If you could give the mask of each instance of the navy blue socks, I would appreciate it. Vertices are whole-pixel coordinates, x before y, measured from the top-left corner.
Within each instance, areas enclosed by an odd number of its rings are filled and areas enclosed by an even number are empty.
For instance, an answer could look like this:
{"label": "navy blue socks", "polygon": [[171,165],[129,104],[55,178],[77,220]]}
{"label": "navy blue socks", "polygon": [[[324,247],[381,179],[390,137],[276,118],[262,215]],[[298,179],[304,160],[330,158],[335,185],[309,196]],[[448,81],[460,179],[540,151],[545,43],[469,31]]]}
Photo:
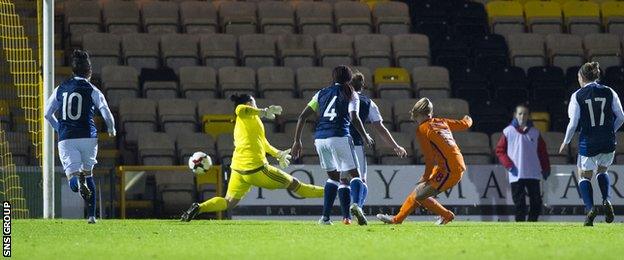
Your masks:
{"label": "navy blue socks", "polygon": [[586,212],[590,211],[593,207],[594,203],[593,198],[593,188],[592,188],[590,180],[586,179],[582,179],[579,183],[579,188],[585,207]]}
{"label": "navy blue socks", "polygon": [[330,179],[328,179],[324,187],[324,194],[323,215],[323,219],[325,220],[329,220],[335,199],[336,199],[339,183]]}

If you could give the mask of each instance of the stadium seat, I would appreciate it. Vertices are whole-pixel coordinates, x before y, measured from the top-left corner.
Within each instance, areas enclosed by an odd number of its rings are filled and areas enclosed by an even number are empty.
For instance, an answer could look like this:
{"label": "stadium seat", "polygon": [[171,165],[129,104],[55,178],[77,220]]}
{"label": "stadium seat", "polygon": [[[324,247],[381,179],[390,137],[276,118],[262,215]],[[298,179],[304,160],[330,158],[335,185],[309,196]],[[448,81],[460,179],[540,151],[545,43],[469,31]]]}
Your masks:
{"label": "stadium seat", "polygon": [[562,69],[558,67],[548,66],[539,66],[537,67],[533,67],[528,70],[527,77],[529,81],[531,92],[531,102],[539,107],[547,107],[551,104],[562,103],[569,97],[561,95],[566,91],[565,84],[565,77]]}
{"label": "stadium seat", "polygon": [[351,35],[364,34],[368,34],[372,32],[372,23],[370,10],[366,4],[360,2],[348,1],[341,1],[334,4],[334,14],[336,27],[338,33]]}
{"label": "stadium seat", "polygon": [[303,144],[302,153],[302,157],[299,161],[299,163],[304,164],[310,164],[317,165],[319,164],[319,160],[317,152],[315,147],[314,140],[314,136],[312,133],[306,134],[305,131],[302,137],[302,146]]}
{"label": "stadium seat", "polygon": [[[291,134],[287,133],[268,133],[267,132],[266,137],[268,141],[271,145],[279,150],[285,150],[291,147],[292,145],[292,141],[293,137]],[[267,158],[269,162],[269,164],[274,165],[279,165],[278,161],[274,158],[271,156],[267,155]]]}
{"label": "stadium seat", "polygon": [[112,110],[116,111],[119,107],[119,103],[121,98],[130,98],[139,96],[139,83],[137,70],[128,66],[107,66],[102,69],[102,86],[103,92],[107,98],[108,103]]}
{"label": "stadium seat", "polygon": [[161,46],[163,65],[172,69],[178,74],[180,67],[189,66],[194,66],[199,64],[198,53],[198,39],[195,35],[183,34],[168,34],[161,37]]}
{"label": "stadium seat", "polygon": [[178,23],[179,19],[178,15],[179,11],[179,5],[174,2],[154,1],[144,2],[141,10],[143,26],[144,25],[144,32],[159,34],[169,34],[178,32]]}
{"label": "stadium seat", "polygon": [[449,5],[449,9],[454,35],[462,37],[471,37],[480,36],[488,33],[487,18],[487,14],[483,4],[470,1],[450,1]]}
{"label": "stadium seat", "polygon": [[200,54],[205,65],[217,69],[228,66],[236,66],[238,62],[237,44],[237,40],[234,35],[226,34],[211,34],[209,35],[202,35],[200,38]]}
{"label": "stadium seat", "polygon": [[276,66],[276,37],[268,34],[247,34],[239,36],[239,43],[238,43],[241,61],[244,66],[256,69],[267,66]]}
{"label": "stadium seat", "polygon": [[589,34],[585,35],[583,43],[584,44],[587,60],[599,62],[601,68],[605,68],[613,66],[618,66],[622,64],[622,53],[620,43],[620,39],[618,35],[610,34]]}
{"label": "stadium seat", "polygon": [[565,134],[560,132],[542,132],[541,135],[545,142],[548,152],[550,163],[554,165],[559,164],[569,164],[569,154],[566,150],[566,154],[559,154],[559,149],[560,145],[564,138]]}
{"label": "stadium seat", "polygon": [[545,1],[528,1],[524,7],[526,21],[530,32],[546,35],[552,33],[562,33],[562,13],[561,6],[557,2]]}
{"label": "stadium seat", "polygon": [[394,117],[394,122],[397,130],[401,132],[409,132],[413,133],[414,129],[413,121],[411,118],[411,110],[418,99],[401,99],[395,101],[393,109]]}
{"label": "stadium seat", "polygon": [[278,36],[277,41],[277,54],[281,64],[284,66],[289,67],[295,70],[302,67],[309,67],[315,65],[315,60],[314,39],[312,36],[303,34],[287,34]]}
{"label": "stadium seat", "polygon": [[10,151],[12,155],[13,163],[16,165],[28,165],[30,154],[30,147],[31,147],[29,135],[25,132],[4,132],[6,139],[10,145]]}
{"label": "stadium seat", "polygon": [[624,98],[624,66],[612,66],[614,67],[609,67],[605,69],[601,68],[605,71],[602,79],[602,83],[607,85],[613,88],[620,97],[620,99]]}
{"label": "stadium seat", "polygon": [[465,163],[469,165],[480,164],[492,164],[492,154],[490,148],[490,142],[489,137],[487,134],[479,132],[471,132],[461,131],[459,132],[454,132],[453,136],[457,144],[460,148],[462,152]]}
{"label": "stadium seat", "polygon": [[202,116],[203,132],[215,138],[221,135],[226,134],[231,134],[234,128],[235,118],[234,114],[206,114]]}
{"label": "stadium seat", "polygon": [[178,97],[178,78],[174,71],[170,68],[166,68],[153,69],[149,69],[145,68],[141,70],[141,73],[139,77],[139,81],[142,87],[143,97],[155,100],[166,99],[172,99]]}
{"label": "stadium seat", "polygon": [[438,40],[449,33],[449,23],[448,19],[446,2],[442,1],[414,1],[411,5],[410,11],[415,32],[425,34],[429,37],[431,42]]}
{"label": "stadium seat", "polygon": [[601,8],[602,17],[604,26],[605,26],[606,32],[619,35],[624,35],[624,3],[620,1],[606,1],[602,3]]}
{"label": "stadium seat", "polygon": [[139,32],[140,20],[140,13],[136,2],[132,1],[105,1],[103,7],[103,13],[102,11],[104,25],[107,32],[116,34],[135,33]]}
{"label": "stadium seat", "polygon": [[100,32],[101,20],[101,16],[100,7],[96,1],[67,1],[63,3],[64,5],[64,18],[65,31],[69,33],[70,37],[70,42],[72,46],[78,46],[82,44],[83,34]]}
{"label": "stadium seat", "polygon": [[217,142],[216,143],[219,161],[220,161],[222,165],[227,165],[231,164],[231,158],[234,151],[234,143],[233,136],[230,132],[226,134],[222,134],[217,137]]}
{"label": "stadium seat", "polygon": [[238,94],[245,93],[256,96],[256,77],[255,72],[252,68],[246,67],[223,67],[218,70],[219,87],[223,96],[229,98],[233,94]]}
{"label": "stadium seat", "polygon": [[550,34],[546,36],[546,46],[547,54],[550,60],[550,64],[554,66],[559,67],[564,70],[566,70],[571,67],[582,65],[584,61],[583,39],[578,35],[566,34]]}
{"label": "stadium seat", "polygon": [[358,66],[366,67],[373,71],[381,67],[389,67],[392,65],[391,50],[391,42],[388,36],[381,34],[363,34],[354,36],[354,51]]}
{"label": "stadium seat", "polygon": [[374,81],[375,89],[379,98],[389,99],[394,100],[408,98],[413,98],[413,89],[412,91],[410,76],[408,71],[402,68],[377,68],[374,73]]}
{"label": "stadium seat", "polygon": [[420,66],[428,66],[430,63],[430,55],[429,40],[426,35],[418,34],[400,34],[392,36],[392,44],[393,54],[396,65],[410,71],[414,68]]}
{"label": "stadium seat", "polygon": [[451,88],[450,83],[449,73],[446,68],[437,66],[422,66],[420,67],[415,67],[411,73],[414,88],[417,92],[417,96],[421,97],[438,98],[445,98],[450,97]]}
{"label": "stadium seat", "polygon": [[296,90],[295,75],[292,69],[287,67],[262,67],[257,70],[258,88],[261,97],[282,97],[287,98],[296,96]]}
{"label": "stadium seat", "polygon": [[180,67],[180,89],[183,97],[197,101],[203,99],[218,98],[216,71],[210,67],[190,66],[192,67]]}
{"label": "stadium seat", "polygon": [[485,102],[491,100],[491,95],[490,95],[488,79],[476,69],[469,67],[460,70],[452,71],[451,76],[452,88],[454,97],[465,99],[470,104]]}
{"label": "stadium seat", "polygon": [[470,61],[469,57],[470,53],[470,49],[466,41],[459,37],[451,35],[445,35],[447,36],[438,39],[431,42],[431,51],[433,58],[433,64],[437,66],[443,66],[451,70],[455,68],[462,68],[470,65]]}
{"label": "stadium seat", "polygon": [[139,71],[144,68],[156,69],[160,67],[160,46],[159,48],[160,37],[150,34],[124,34],[122,37],[122,51],[124,62],[125,64],[134,68]]}
{"label": "stadium seat", "polygon": [[522,33],[520,34],[511,34],[506,37],[507,43],[509,47],[509,52],[512,65],[527,70],[531,67],[538,66],[543,66],[546,64],[544,44],[545,44],[545,39],[543,35],[532,33]]}
{"label": "stadium seat", "polygon": [[548,132],[550,128],[550,114],[547,112],[531,112],[530,117],[530,118],[533,122],[534,125],[539,131],[544,132]]}
{"label": "stadium seat", "polygon": [[295,29],[294,14],[294,10],[290,4],[286,2],[272,1],[262,1],[258,3],[258,18],[261,32],[269,34],[287,34],[294,33]]}
{"label": "stadium seat", "polygon": [[434,117],[440,117],[454,119],[462,119],[465,115],[469,115],[469,111],[470,111],[468,102],[462,99],[450,98],[441,98],[437,99],[433,99],[432,101],[434,105]]}
{"label": "stadium seat", "polygon": [[516,1],[489,1],[486,6],[492,33],[503,35],[517,33],[521,33],[525,32],[525,25],[524,12],[521,4]]}
{"label": "stadium seat", "polygon": [[145,165],[173,165],[177,164],[177,158],[175,154],[175,145],[170,137],[166,133],[150,132],[144,132],[139,135],[138,142],[139,161]]}
{"label": "stadium seat", "polygon": [[197,104],[195,101],[187,99],[162,99],[158,101],[158,115],[161,128],[165,132],[174,140],[178,136],[197,132],[197,119],[196,112]]}
{"label": "stadium seat", "polygon": [[[509,103],[501,104],[500,102],[506,102],[505,100],[501,100],[497,102],[474,103],[470,107],[471,115],[474,121],[472,131],[484,132],[489,134],[502,131],[507,126],[511,120],[512,110]],[[515,106],[516,104],[510,105]]]}
{"label": "stadium seat", "polygon": [[[198,151],[201,151],[214,158],[213,160],[218,159],[217,155],[216,146],[215,140],[209,135],[202,133],[186,133],[188,134],[178,135],[176,139],[176,146],[177,154],[181,164],[185,164],[192,155],[192,154]],[[217,161],[213,161],[213,163],[217,163]]]}
{"label": "stadium seat", "polygon": [[[307,105],[310,99],[286,99],[284,100],[280,100],[279,104],[283,107],[282,115],[278,116],[277,120],[282,124],[284,132],[294,137],[294,132],[298,118],[298,117]],[[309,118],[306,125],[304,129],[304,134],[313,134],[315,127],[315,119]]]}
{"label": "stadium seat", "polygon": [[353,65],[353,51],[352,47],[353,43],[353,36],[342,34],[323,34],[316,36],[316,47],[319,63],[322,67],[335,67],[339,65]]}
{"label": "stadium seat", "polygon": [[373,102],[376,104],[383,119],[383,123],[389,131],[393,131],[395,129],[394,124],[394,119],[392,109],[393,102],[389,100],[383,99],[373,99]]}
{"label": "stadium seat", "polygon": [[199,1],[184,1],[180,3],[180,19],[182,28],[185,33],[194,34],[207,34],[216,33],[218,30],[218,19],[217,12],[213,4],[209,2]]}
{"label": "stadium seat", "polygon": [[475,67],[486,73],[497,67],[507,66],[509,62],[507,45],[503,36],[495,34],[484,34],[486,35],[475,36],[471,39],[470,43],[472,50],[473,63]]}
{"label": "stadium seat", "polygon": [[375,144],[375,151],[379,164],[392,165],[410,165],[414,164],[413,158],[413,154],[414,150],[412,146],[411,142],[413,138],[413,134],[408,133],[392,132],[391,134],[395,140],[398,144],[404,147],[408,154],[407,154],[406,158],[402,158],[398,157],[394,151],[393,146],[387,144],[387,142],[380,141]]}
{"label": "stadium seat", "polygon": [[296,73],[297,81],[297,85],[300,92],[300,96],[305,99],[308,100],[318,91],[323,88],[329,86],[332,82],[332,69],[323,67],[303,67],[297,69]]}
{"label": "stadium seat", "polygon": [[599,5],[590,1],[569,1],[562,5],[563,9],[564,20],[569,33],[582,36],[592,33],[600,33],[602,28]]}
{"label": "stadium seat", "polygon": [[378,2],[372,9],[373,22],[377,33],[384,34],[390,36],[401,34],[406,34],[410,32],[410,21],[408,4],[396,1],[384,1],[382,2]]}
{"label": "stadium seat", "polygon": [[296,12],[297,24],[299,33],[315,36],[321,34],[332,33],[334,32],[333,11],[333,7],[331,4],[322,2],[310,2],[304,1],[297,4],[295,12]]}
{"label": "stadium seat", "polygon": [[[126,146],[131,146],[135,145],[139,137],[152,132],[156,131],[157,127],[156,108],[156,102],[149,99],[125,98],[119,101],[120,128],[123,133],[125,133],[125,142]],[[169,158],[171,159],[169,166],[173,164],[173,158]]]}
{"label": "stadium seat", "polygon": [[103,67],[108,66],[119,65],[120,47],[121,38],[117,35],[105,33],[88,33],[83,36],[83,49],[89,52],[93,74],[99,75]]}
{"label": "stadium seat", "polygon": [[240,35],[247,34],[252,34],[257,32],[257,21],[256,17],[257,7],[255,3],[249,2],[224,1],[220,3],[219,12],[220,22],[222,29],[221,31],[228,34]]}

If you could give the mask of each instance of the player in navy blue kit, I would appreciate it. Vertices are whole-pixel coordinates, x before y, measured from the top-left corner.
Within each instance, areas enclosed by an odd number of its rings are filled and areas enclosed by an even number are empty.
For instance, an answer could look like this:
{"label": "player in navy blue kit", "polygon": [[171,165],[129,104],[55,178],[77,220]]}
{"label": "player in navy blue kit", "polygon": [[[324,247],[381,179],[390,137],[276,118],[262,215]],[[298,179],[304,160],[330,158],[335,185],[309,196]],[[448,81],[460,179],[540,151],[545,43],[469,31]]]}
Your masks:
{"label": "player in navy blue kit", "polygon": [[[342,65],[333,69],[333,84],[318,91],[300,115],[297,124],[294,141],[291,151],[294,158],[299,158],[302,149],[301,138],[303,127],[307,118],[319,112],[320,116],[317,123],[315,134],[315,144],[321,166],[328,174],[329,178],[325,184],[323,214],[318,224],[331,224],[330,217],[332,207],[337,195],[340,201],[344,224],[351,224],[351,216],[349,208],[351,204],[349,177],[359,178],[358,163],[354,149],[354,145],[349,128],[353,124],[366,145],[372,145],[373,140],[366,131],[358,115],[359,101],[358,95],[350,84],[352,77],[352,72],[349,67]],[[363,213],[356,215],[359,225],[365,225],[367,221]],[[341,177],[341,172],[350,175]],[[358,211],[362,213],[361,208],[356,206]]]}
{"label": "player in navy blue kit", "polygon": [[[406,150],[397,143],[383,123],[383,119],[375,102],[361,92],[366,86],[364,75],[361,72],[355,71],[351,84],[358,95],[360,101],[359,112],[358,114],[361,121],[365,123],[369,123],[373,126],[373,130],[387,143],[392,146],[394,151],[399,157],[403,157],[407,155]],[[355,147],[356,156],[358,161],[360,177],[352,178],[350,182],[351,190],[352,205],[350,208],[352,214],[356,216],[361,213],[358,209],[363,207],[368,193],[368,187],[366,183],[367,171],[367,164],[365,152],[363,145],[364,141],[352,123],[350,130]]]}
{"label": "player in navy blue kit", "polygon": [[597,61],[583,64],[579,71],[578,79],[581,88],[571,95],[568,111],[570,121],[567,127],[565,138],[558,152],[563,153],[578,127],[579,133],[579,153],[577,161],[579,182],[578,186],[584,203],[587,215],[584,226],[592,226],[598,211],[594,208],[593,189],[590,182],[594,172],[597,172],[597,178],[603,201],[603,207],[605,211],[605,221],[610,224],[614,219],[613,208],[609,200],[610,179],[607,172],[608,168],[613,162],[616,142],[615,133],[624,123],[624,114],[620,100],[615,91],[608,87],[597,83],[600,76],[600,69]]}
{"label": "player in navy blue kit", "polygon": [[[66,175],[69,181],[69,186],[73,192],[79,192],[81,196],[88,204],[88,223],[92,224],[96,222],[96,198],[95,194],[96,188],[92,173],[93,168],[96,163],[97,147],[97,131],[94,120],[95,110],[99,110],[107,125],[107,131],[110,136],[116,136],[114,120],[103,94],[93,85],[89,81],[92,73],[90,60],[87,51],[74,50],[72,60],[73,76],[62,83],[56,88],[46,102],[45,111],[45,118],[58,133],[58,145],[59,155]],[[60,115],[60,120],[54,115],[58,111]]]}

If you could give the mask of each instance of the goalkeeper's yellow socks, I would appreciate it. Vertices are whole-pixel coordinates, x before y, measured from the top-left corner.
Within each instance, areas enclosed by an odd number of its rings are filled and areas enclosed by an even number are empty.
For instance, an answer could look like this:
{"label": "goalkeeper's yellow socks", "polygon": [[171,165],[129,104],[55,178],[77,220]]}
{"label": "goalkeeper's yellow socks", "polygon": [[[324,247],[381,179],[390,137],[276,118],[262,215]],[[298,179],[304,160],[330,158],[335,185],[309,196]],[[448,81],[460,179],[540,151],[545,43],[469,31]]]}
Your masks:
{"label": "goalkeeper's yellow socks", "polygon": [[222,197],[214,197],[204,202],[199,205],[199,210],[201,213],[206,212],[212,212],[223,211],[227,209],[227,201]]}
{"label": "goalkeeper's yellow socks", "polygon": [[306,198],[320,198],[324,196],[324,188],[319,186],[312,185],[299,182],[299,184],[293,191],[300,196]]}

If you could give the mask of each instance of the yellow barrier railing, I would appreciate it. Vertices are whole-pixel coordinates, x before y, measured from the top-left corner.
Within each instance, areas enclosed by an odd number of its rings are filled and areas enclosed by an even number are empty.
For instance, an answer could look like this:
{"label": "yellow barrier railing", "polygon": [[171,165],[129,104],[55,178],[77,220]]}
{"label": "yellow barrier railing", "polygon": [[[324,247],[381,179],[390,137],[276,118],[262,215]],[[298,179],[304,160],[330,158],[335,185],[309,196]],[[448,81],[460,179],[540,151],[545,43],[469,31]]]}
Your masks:
{"label": "yellow barrier railing", "polygon": [[[126,219],[126,172],[163,172],[157,174],[171,174],[171,172],[185,172],[190,175],[188,166],[117,166],[117,174],[120,178],[119,192],[120,210],[120,219]],[[196,180],[198,184],[216,184],[216,196],[223,196],[223,178],[221,168],[218,164],[210,168],[205,174],[196,176]],[[217,219],[223,219],[223,212],[217,212]]]}

